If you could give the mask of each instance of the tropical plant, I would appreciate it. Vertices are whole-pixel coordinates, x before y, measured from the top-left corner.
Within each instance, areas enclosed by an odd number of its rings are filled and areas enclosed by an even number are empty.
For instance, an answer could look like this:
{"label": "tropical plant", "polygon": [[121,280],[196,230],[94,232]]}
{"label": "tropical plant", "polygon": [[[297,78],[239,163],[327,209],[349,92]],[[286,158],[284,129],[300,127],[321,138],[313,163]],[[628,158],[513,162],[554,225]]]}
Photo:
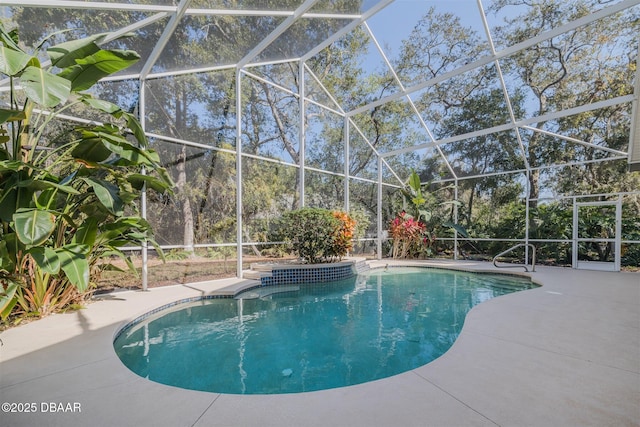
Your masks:
{"label": "tropical plant", "polygon": [[[171,180],[160,165],[158,154],[149,149],[144,132],[137,118],[110,102],[94,98],[87,91],[102,78],[126,68],[138,61],[139,55],[133,51],[100,49],[99,45],[110,38],[109,33],[53,45],[47,37],[30,51],[21,47],[16,30],[7,31],[0,25],[0,73],[9,78],[9,103],[0,108],[0,281],[2,288],[0,311],[4,320],[12,313],[42,316],[81,300],[91,288],[92,277],[111,264],[97,261],[114,256],[124,258],[134,272],[132,261],[120,250],[124,245],[155,244],[149,224],[137,214],[135,200],[143,187],[163,192],[173,187]],[[104,118],[101,122],[72,125],[62,121],[62,113],[80,109],[85,116]]]}
{"label": "tropical plant", "polygon": [[438,202],[432,194],[423,194],[421,181],[419,176],[413,169],[408,180],[408,185],[401,190],[407,204],[407,210],[403,210],[391,221],[389,233],[394,240],[392,254],[393,258],[417,257],[421,255],[432,256],[432,247],[436,239],[436,227],[440,227],[454,230],[465,238],[469,237],[465,228],[458,224],[448,221],[436,221],[433,216],[437,206],[454,205],[460,202],[453,201]]}
{"label": "tropical plant", "polygon": [[431,246],[435,240],[435,233],[428,230],[425,223],[402,211],[391,221],[389,233],[393,240],[393,245],[392,254],[393,258],[399,258],[416,257],[425,251],[427,255],[431,255]]}
{"label": "tropical plant", "polygon": [[327,209],[306,207],[285,213],[281,218],[278,225],[275,239],[282,240],[288,243],[303,262],[311,264],[330,262],[341,259],[351,249],[356,223],[347,213],[339,211],[332,211]]}
{"label": "tropical plant", "polygon": [[332,215],[338,220],[338,224],[333,234],[332,256],[336,257],[340,259],[348,253],[353,247],[353,241],[356,229],[356,222],[347,212],[339,211],[333,211]]}

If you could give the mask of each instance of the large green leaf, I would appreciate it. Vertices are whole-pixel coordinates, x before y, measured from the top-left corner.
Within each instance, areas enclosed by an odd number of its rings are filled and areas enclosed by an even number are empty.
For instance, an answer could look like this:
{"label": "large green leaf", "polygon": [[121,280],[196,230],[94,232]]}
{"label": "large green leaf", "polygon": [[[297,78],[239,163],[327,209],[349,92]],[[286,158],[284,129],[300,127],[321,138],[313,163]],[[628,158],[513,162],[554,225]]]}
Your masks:
{"label": "large green leaf", "polygon": [[105,32],[101,34],[98,34],[82,39],[65,42],[48,48],[47,51],[53,65],[62,69],[76,64],[76,60],[84,58],[93,54],[100,50],[98,44],[102,42],[107,35]]}
{"label": "large green leaf", "polygon": [[21,210],[13,214],[14,227],[19,240],[27,246],[36,246],[40,245],[46,241],[53,231],[55,227],[55,216],[50,212],[45,210],[31,209],[26,210]]}
{"label": "large green leaf", "polygon": [[72,150],[71,154],[74,158],[88,161],[89,162],[101,162],[107,159],[111,155],[111,151],[105,147],[101,140],[97,138],[92,138],[88,139],[85,139],[78,143],[76,147]]}
{"label": "large green leaf", "polygon": [[83,102],[92,107],[99,110],[112,115],[120,112],[122,110],[119,106],[108,101],[97,99],[87,94],[82,98],[82,102]]}
{"label": "large green leaf", "polygon": [[464,238],[468,238],[470,237],[467,231],[462,225],[450,222],[444,222],[442,225],[445,227],[451,228],[453,229]]}
{"label": "large green leaf", "polygon": [[84,292],[88,289],[89,283],[89,265],[86,256],[87,248],[83,245],[66,245],[56,251],[60,260],[60,266],[71,283],[77,288],[79,292]]}
{"label": "large green leaf", "polygon": [[3,26],[0,26],[0,44],[1,44],[10,48],[17,51],[22,50],[19,46],[19,38],[18,29],[16,28],[10,31],[6,31]]}
{"label": "large green leaf", "polygon": [[17,298],[15,298],[15,294],[19,286],[19,284],[10,280],[7,288],[3,290],[0,285],[0,317],[4,322],[9,315],[17,302]]}
{"label": "large green leaf", "polygon": [[160,159],[154,151],[148,152],[132,145],[123,137],[119,134],[103,132],[97,132],[96,135],[101,139],[104,146],[125,160],[130,164],[135,165],[145,165],[152,166]]}
{"label": "large green leaf", "polygon": [[10,122],[14,121],[25,120],[26,116],[25,112],[21,110],[9,110],[0,108],[0,123]]}
{"label": "large green leaf", "polygon": [[47,107],[52,108],[64,102],[69,98],[71,91],[71,82],[68,80],[50,73],[40,68],[30,66],[24,72],[21,77],[21,83],[24,88],[25,92],[30,99],[36,103]]}
{"label": "large green leaf", "polygon": [[140,190],[142,189],[146,182],[147,188],[148,188],[161,193],[168,189],[167,183],[162,180],[152,176],[133,173],[127,175],[127,179],[135,189]]}
{"label": "large green leaf", "polygon": [[34,57],[21,51],[14,50],[0,44],[0,73],[10,76],[16,76],[30,64],[34,62]]}
{"label": "large green leaf", "polygon": [[123,202],[120,196],[120,190],[118,186],[109,182],[95,178],[88,177],[83,179],[87,184],[91,186],[99,201],[108,211],[117,216],[121,216],[124,211],[124,207]]}
{"label": "large green leaf", "polygon": [[12,243],[15,244],[15,233],[4,234],[3,239],[4,240],[0,240],[0,270],[13,271],[15,267],[15,250],[9,251],[9,246],[13,247]]}
{"label": "large green leaf", "polygon": [[98,230],[98,222],[97,218],[91,217],[87,218],[77,230],[72,240],[73,243],[81,244],[85,245],[89,247],[93,247],[95,243]]}
{"label": "large green leaf", "polygon": [[41,179],[33,180],[28,186],[34,190],[38,190],[55,189],[59,191],[64,193],[76,195],[80,194],[80,192],[74,188],[70,186],[66,185],[62,185],[58,183]]}
{"label": "large green leaf", "polygon": [[419,195],[421,190],[421,181],[419,175],[413,171],[412,172],[409,179],[409,185],[411,189],[413,189],[416,194]]}
{"label": "large green leaf", "polygon": [[49,247],[44,247],[40,246],[32,248],[28,251],[31,255],[36,263],[40,268],[43,272],[51,274],[57,274],[60,270],[60,260],[56,251]]}
{"label": "large green leaf", "polygon": [[127,120],[127,126],[132,132],[141,147],[147,147],[148,143],[147,139],[141,124],[135,116],[131,114],[126,112],[121,112],[122,116]]}
{"label": "large green leaf", "polygon": [[73,91],[81,91],[89,89],[102,78],[108,76],[132,65],[138,61],[140,57],[135,51],[115,50],[100,50],[94,54],[85,58],[76,60],[77,64],[64,69],[58,75],[72,82],[71,86]]}

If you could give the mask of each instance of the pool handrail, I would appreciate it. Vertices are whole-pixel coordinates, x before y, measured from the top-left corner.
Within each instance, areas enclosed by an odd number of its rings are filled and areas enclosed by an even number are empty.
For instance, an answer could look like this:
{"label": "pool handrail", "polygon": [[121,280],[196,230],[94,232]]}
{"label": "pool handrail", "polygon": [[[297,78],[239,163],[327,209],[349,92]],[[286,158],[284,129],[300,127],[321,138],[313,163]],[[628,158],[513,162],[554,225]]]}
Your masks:
{"label": "pool handrail", "polygon": [[512,251],[517,248],[522,246],[526,246],[531,247],[533,251],[532,254],[531,272],[535,272],[536,252],[536,248],[534,244],[528,243],[519,243],[493,257],[493,265],[497,268],[511,268],[524,267],[525,272],[529,272],[527,265],[527,259],[524,260],[524,264],[520,265],[521,264],[511,265],[497,265],[497,259],[502,256]]}

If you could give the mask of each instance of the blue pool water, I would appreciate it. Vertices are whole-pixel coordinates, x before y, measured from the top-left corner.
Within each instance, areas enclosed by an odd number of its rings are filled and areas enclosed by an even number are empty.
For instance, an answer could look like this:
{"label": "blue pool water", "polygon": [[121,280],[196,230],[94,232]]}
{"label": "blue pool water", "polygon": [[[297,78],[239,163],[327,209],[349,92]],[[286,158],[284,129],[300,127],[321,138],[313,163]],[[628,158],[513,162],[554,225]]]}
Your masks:
{"label": "blue pool water", "polygon": [[350,279],[329,283],[261,288],[251,290],[232,299],[210,299],[177,306],[149,317],[125,329],[115,340],[114,347],[122,362],[136,374],[157,382],[188,389],[235,394],[268,394],[301,392],[348,386],[391,376],[429,363],[447,351],[458,337],[467,313],[475,305],[501,295],[534,287],[530,280],[522,278],[421,268],[393,268],[388,271],[376,270]]}

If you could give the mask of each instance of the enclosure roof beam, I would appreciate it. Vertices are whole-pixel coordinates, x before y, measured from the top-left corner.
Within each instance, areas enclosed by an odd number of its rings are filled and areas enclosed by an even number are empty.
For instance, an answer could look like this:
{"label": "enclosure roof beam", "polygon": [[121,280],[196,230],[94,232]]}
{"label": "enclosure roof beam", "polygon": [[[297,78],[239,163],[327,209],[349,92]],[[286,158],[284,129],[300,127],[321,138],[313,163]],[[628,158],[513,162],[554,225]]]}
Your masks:
{"label": "enclosure roof beam", "polygon": [[[2,5],[26,7],[43,8],[75,9],[96,10],[111,10],[145,12],[152,12],[177,13],[179,6],[169,5],[160,5],[121,3],[113,3],[90,1],[66,0],[2,0]],[[290,10],[274,10],[232,9],[192,8],[187,8],[184,15],[203,16],[274,16],[285,17],[294,15],[296,11]],[[358,14],[322,13],[304,13],[301,17],[311,19],[358,19],[362,16]]]}
{"label": "enclosure roof beam", "polygon": [[155,64],[164,48],[173,34],[175,29],[178,25],[188,6],[192,0],[181,0],[175,13],[171,17],[161,36],[143,67],[140,74],[140,79],[144,80]]}
{"label": "enclosure roof beam", "polygon": [[441,82],[488,64],[502,58],[507,57],[522,50],[532,47],[541,42],[552,38],[629,8],[636,5],[640,4],[640,0],[625,0],[621,2],[592,13],[576,20],[570,22],[534,37],[506,48],[498,52],[494,55],[489,55],[476,60],[456,69],[411,87],[406,90],[384,97],[346,113],[350,116],[367,111],[384,104],[398,99],[404,96],[435,85]]}
{"label": "enclosure roof beam", "polygon": [[305,12],[315,5],[320,0],[306,0],[303,4],[297,8],[293,15],[289,16],[273,31],[257,45],[243,58],[236,64],[237,68],[242,68],[250,62],[272,43],[290,27],[294,24],[296,20],[302,16]]}
{"label": "enclosure roof beam", "polygon": [[310,51],[301,58],[303,62],[305,62],[317,54],[332,43],[338,40],[350,32],[362,23],[394,1],[395,0],[381,0],[363,14],[358,18],[335,33]]}
{"label": "enclosure roof beam", "polygon": [[543,134],[561,139],[591,148],[597,149],[618,155],[626,156],[629,154],[623,151],[617,150],[591,143],[575,138],[562,135],[534,127],[530,126],[522,126],[522,128]]}
{"label": "enclosure roof beam", "polygon": [[388,157],[438,145],[440,145],[504,131],[512,130],[518,127],[525,127],[529,125],[566,117],[582,113],[625,103],[633,101],[634,95],[626,95],[585,105],[551,113],[518,121],[514,123],[509,123],[481,130],[458,135],[427,143],[420,144],[413,146],[387,152],[381,155],[384,157]]}
{"label": "enclosure roof beam", "polygon": [[[516,119],[511,100],[500,64],[500,61],[496,59],[495,62],[496,71],[499,78],[504,100],[507,107],[510,119],[514,123]],[[492,54],[496,56],[496,50],[487,18],[482,4],[482,0],[477,0],[477,3],[483,26]],[[528,171],[530,167],[530,164],[524,144],[521,135],[520,130],[516,127],[516,137],[522,158]]]}
{"label": "enclosure roof beam", "polygon": [[[388,59],[384,51],[378,42],[375,36],[369,27],[366,22],[363,24],[388,68],[392,74],[401,91],[405,92],[405,88],[391,63]],[[423,128],[431,140],[435,142],[435,138],[410,96],[407,94],[405,96],[415,115]],[[436,146],[439,155],[442,159],[450,173],[457,178],[457,175],[449,161],[446,157],[440,146]]]}

